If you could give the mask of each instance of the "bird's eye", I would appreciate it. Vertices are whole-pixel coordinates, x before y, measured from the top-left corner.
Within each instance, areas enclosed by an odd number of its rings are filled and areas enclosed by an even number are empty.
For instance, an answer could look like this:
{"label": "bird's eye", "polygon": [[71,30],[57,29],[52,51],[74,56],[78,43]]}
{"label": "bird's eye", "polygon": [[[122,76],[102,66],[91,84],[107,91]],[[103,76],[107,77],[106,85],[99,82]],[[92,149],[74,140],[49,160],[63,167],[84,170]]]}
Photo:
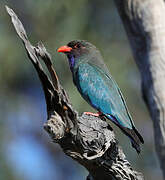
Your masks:
{"label": "bird's eye", "polygon": [[81,47],[80,44],[77,44],[77,48],[80,48]]}
{"label": "bird's eye", "polygon": [[80,48],[82,46],[80,44],[76,44],[74,47],[75,48]]}

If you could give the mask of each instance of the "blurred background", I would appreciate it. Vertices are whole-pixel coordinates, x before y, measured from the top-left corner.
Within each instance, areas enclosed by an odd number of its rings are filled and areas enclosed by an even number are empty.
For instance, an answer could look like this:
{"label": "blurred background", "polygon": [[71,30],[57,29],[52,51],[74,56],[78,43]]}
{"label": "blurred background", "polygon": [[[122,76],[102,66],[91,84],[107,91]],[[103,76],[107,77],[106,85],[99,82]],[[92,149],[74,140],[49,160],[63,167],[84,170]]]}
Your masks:
{"label": "blurred background", "polygon": [[4,7],[5,4],[14,9],[24,25],[31,42],[35,45],[40,40],[44,43],[47,49],[53,58],[53,63],[62,84],[67,91],[71,99],[73,106],[81,113],[84,111],[93,111],[81,97],[73,85],[71,75],[66,57],[57,53],[56,49],[74,39],[84,39],[96,45],[100,50],[111,73],[119,85],[123,93],[138,130],[140,131],[144,138],[145,142],[142,152],[139,156],[131,146],[129,140],[116,128],[114,128],[119,142],[132,165],[136,170],[142,172],[146,179],[154,180],[157,179],[161,180],[162,177],[157,158],[155,153],[152,123],[145,105],[141,97],[140,82],[141,84],[139,73],[131,53],[127,38],[113,1],[101,0],[81,0],[77,1],[73,0],[68,1],[64,0],[0,0],[0,99],[0,180],[84,180],[88,172],[76,162],[65,155],[57,144],[52,143],[46,132],[43,129],[43,125],[46,120],[46,109],[44,97],[40,82],[34,69],[26,54],[24,48],[13,27]]}

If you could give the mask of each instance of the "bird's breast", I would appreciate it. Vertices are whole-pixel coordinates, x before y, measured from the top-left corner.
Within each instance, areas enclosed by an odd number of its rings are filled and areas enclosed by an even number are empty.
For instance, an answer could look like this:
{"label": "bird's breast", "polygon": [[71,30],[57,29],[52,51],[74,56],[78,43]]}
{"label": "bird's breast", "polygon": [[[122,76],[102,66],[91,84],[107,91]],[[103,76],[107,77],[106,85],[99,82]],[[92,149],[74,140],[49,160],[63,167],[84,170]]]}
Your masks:
{"label": "bird's breast", "polygon": [[106,107],[109,99],[110,91],[109,93],[109,88],[104,80],[97,70],[93,67],[87,64],[81,64],[78,69],[74,76],[74,83],[82,96],[88,103],[98,110],[101,107]]}

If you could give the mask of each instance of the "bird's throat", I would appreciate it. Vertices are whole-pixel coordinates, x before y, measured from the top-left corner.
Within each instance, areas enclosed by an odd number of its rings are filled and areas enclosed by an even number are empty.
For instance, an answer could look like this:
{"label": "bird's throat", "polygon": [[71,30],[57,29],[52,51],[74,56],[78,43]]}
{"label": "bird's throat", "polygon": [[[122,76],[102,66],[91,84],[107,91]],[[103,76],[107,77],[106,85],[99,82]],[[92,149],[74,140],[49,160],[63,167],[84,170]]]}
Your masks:
{"label": "bird's throat", "polygon": [[68,55],[69,65],[72,72],[73,70],[73,68],[75,64],[75,59],[73,55]]}

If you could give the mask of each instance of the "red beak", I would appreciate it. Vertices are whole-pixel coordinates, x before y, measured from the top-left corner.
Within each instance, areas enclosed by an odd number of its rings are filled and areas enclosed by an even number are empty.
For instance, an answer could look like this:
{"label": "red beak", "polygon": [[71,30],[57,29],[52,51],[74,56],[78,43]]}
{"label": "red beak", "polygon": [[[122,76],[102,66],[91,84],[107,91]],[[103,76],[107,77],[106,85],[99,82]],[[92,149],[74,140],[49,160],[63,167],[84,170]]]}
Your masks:
{"label": "red beak", "polygon": [[61,53],[69,52],[73,49],[72,48],[68,46],[60,46],[62,47],[58,48],[57,52],[63,52]]}

